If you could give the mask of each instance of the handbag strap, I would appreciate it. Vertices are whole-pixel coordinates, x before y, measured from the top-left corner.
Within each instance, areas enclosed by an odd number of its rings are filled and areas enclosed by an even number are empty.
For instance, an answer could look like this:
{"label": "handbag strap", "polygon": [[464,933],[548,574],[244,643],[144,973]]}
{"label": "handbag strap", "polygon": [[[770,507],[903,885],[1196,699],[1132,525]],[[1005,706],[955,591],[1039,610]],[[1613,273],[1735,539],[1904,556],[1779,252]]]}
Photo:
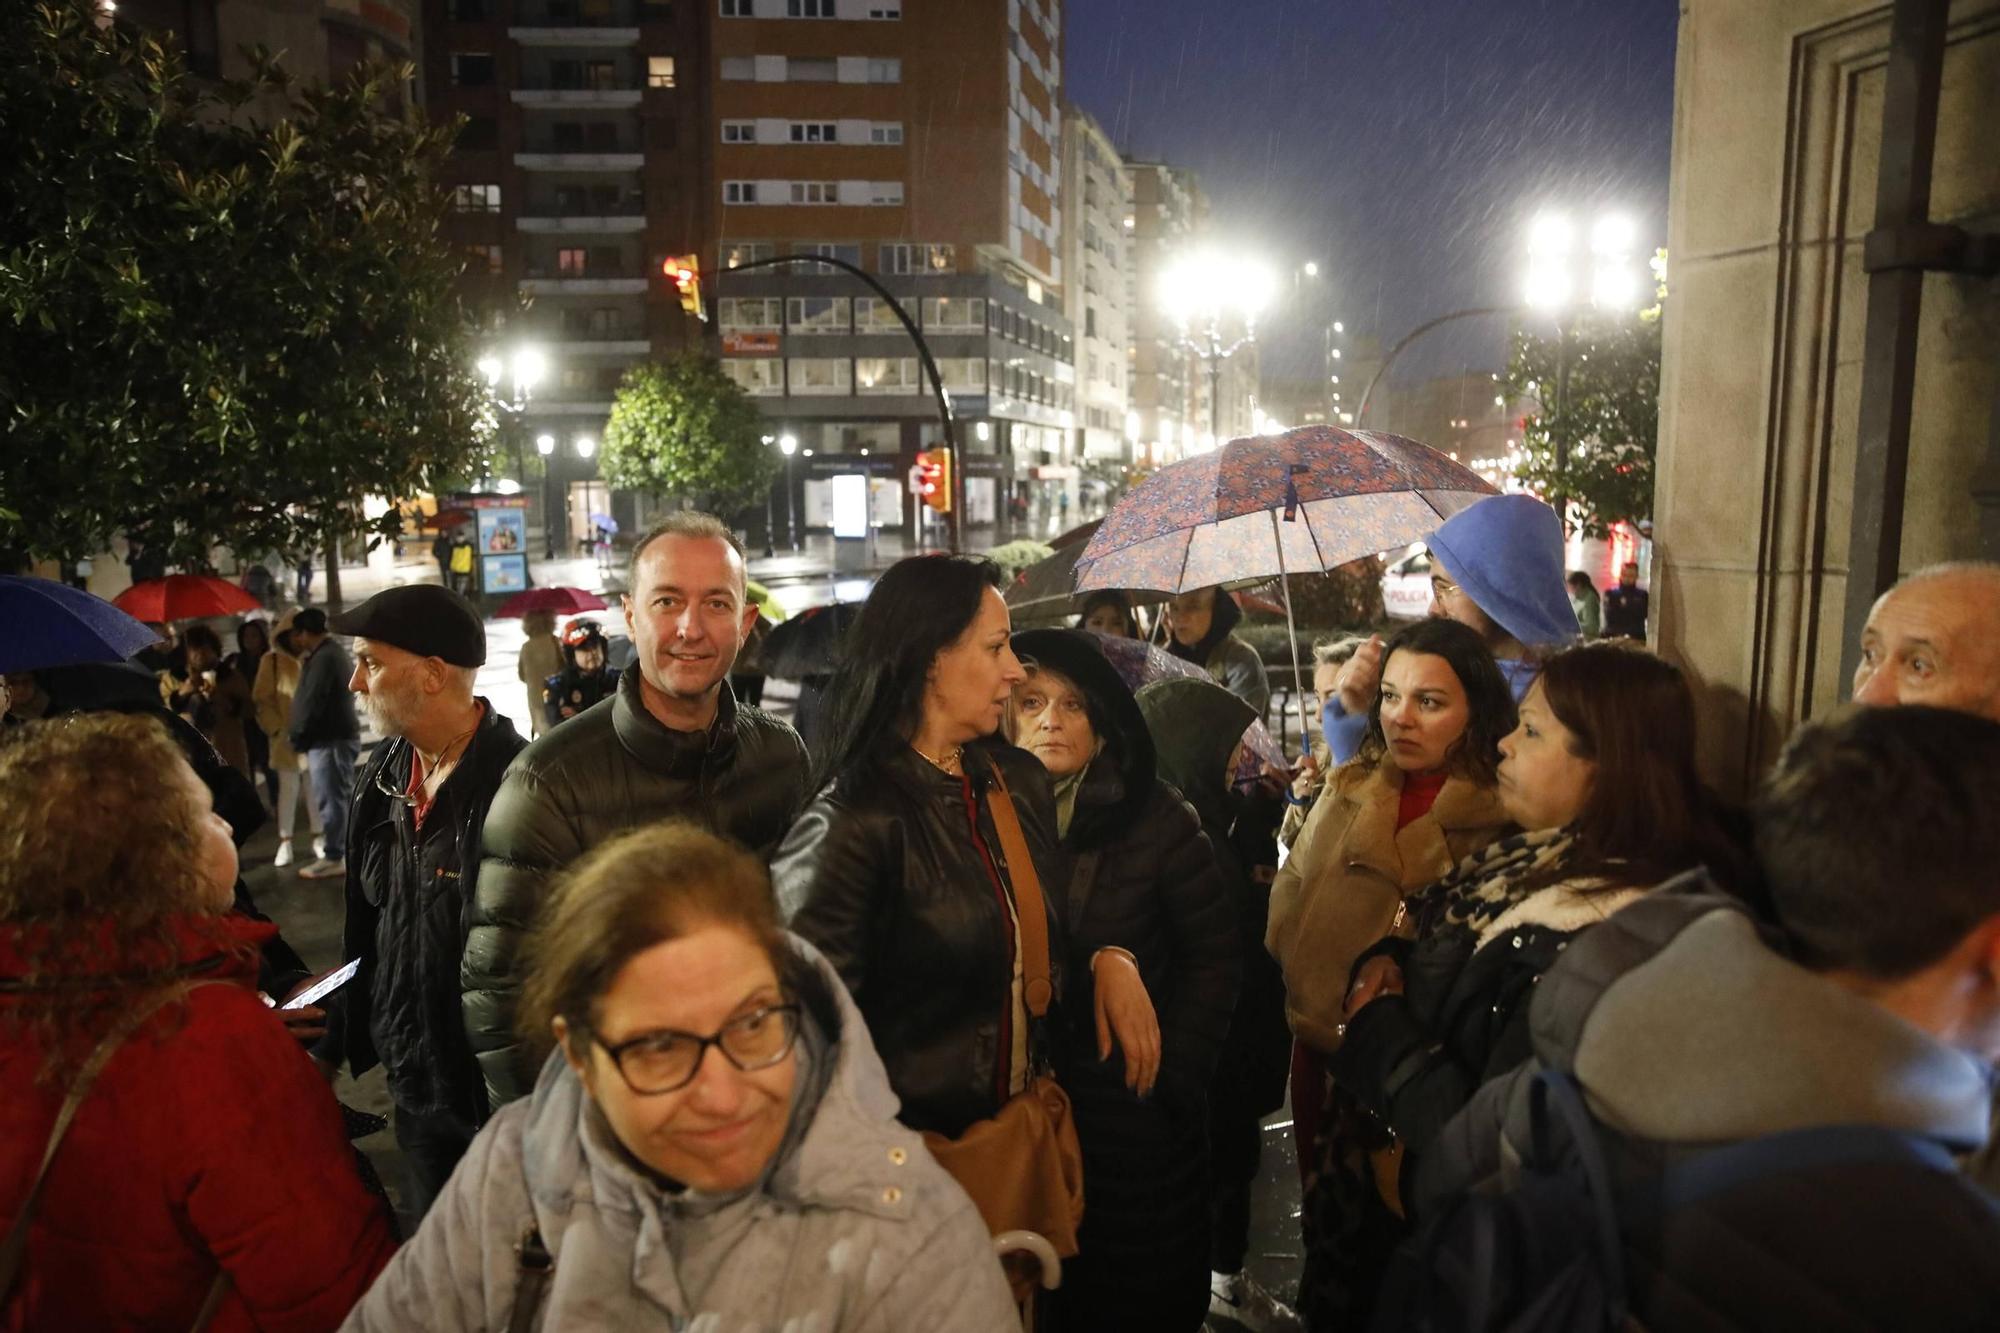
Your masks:
{"label": "handbag strap", "polygon": [[1053,996],[1050,972],[1046,910],[1036,868],[1025,839],[1013,801],[997,762],[991,764],[993,787],[987,791],[987,801],[1001,845],[1015,899],[1023,966],[1023,995],[1029,1014],[1037,1020],[1045,1016]]}
{"label": "handbag strap", "polygon": [[[114,1053],[161,1007],[203,985],[228,984],[206,979],[184,987],[175,985],[157,992],[118,1022],[102,1037],[76,1075],[54,1121],[37,1173],[0,1249],[0,1309],[10,1301],[26,1250],[29,1226],[57,1152],[85,1098]],[[226,1269],[217,1275],[191,1329],[196,1333],[205,1328],[219,1306],[229,1281]]]}

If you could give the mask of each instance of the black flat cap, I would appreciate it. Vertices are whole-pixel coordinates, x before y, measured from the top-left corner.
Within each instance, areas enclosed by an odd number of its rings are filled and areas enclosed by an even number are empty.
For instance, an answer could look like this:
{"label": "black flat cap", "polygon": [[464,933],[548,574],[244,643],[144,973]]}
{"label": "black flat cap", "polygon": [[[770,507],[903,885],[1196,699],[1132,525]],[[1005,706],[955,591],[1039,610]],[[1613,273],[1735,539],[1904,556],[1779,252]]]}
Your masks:
{"label": "black flat cap", "polygon": [[436,584],[414,584],[384,590],[328,622],[334,633],[386,643],[423,657],[436,657],[456,667],[479,667],[486,659],[486,643],[483,622],[474,607],[460,595]]}

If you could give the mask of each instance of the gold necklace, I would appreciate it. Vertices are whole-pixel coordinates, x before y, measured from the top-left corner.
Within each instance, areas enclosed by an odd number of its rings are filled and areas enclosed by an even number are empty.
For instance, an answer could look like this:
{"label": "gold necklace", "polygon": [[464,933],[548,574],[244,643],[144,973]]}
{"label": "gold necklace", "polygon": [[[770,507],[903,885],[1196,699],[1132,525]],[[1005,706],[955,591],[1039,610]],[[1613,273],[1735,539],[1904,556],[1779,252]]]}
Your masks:
{"label": "gold necklace", "polygon": [[953,747],[941,757],[934,757],[926,753],[911,741],[911,748],[928,762],[946,774],[957,776],[962,775],[962,761],[963,745]]}

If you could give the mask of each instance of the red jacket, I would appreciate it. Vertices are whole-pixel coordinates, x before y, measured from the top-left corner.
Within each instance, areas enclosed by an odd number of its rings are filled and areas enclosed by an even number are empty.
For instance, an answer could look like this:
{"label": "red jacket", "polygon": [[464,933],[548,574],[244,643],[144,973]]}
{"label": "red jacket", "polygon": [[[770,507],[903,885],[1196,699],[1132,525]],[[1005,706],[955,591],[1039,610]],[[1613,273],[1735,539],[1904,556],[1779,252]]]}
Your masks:
{"label": "red jacket", "polygon": [[[255,993],[255,949],[276,927],[231,916],[186,923],[176,933],[183,963],[218,962],[198,974],[239,984],[195,988],[184,1005],[165,1005],[117,1050],[86,1096],[56,1157],[34,1216],[15,1297],[0,1314],[3,1329],[187,1329],[221,1264],[234,1283],[210,1330],[331,1330],[339,1324],[395,1250],[386,1204],[362,1188],[335,1100],[309,1058]],[[36,1085],[41,1049],[16,1024],[0,1026],[0,1231],[10,1225],[31,1183],[62,1098],[61,1090]],[[25,974],[18,929],[0,927],[0,984]],[[217,925],[226,936],[250,947],[247,962],[217,951]],[[0,988],[0,1015],[19,1002]]]}

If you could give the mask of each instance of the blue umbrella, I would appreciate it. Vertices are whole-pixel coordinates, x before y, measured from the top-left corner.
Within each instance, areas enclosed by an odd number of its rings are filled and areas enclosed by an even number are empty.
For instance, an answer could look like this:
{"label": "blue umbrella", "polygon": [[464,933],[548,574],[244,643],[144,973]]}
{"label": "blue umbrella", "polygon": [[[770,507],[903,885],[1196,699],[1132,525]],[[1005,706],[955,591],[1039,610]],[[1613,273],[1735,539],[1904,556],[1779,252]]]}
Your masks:
{"label": "blue umbrella", "polygon": [[26,576],[0,576],[0,672],[11,673],[88,662],[119,662],[159,639],[156,631],[99,597],[52,580]]}
{"label": "blue umbrella", "polygon": [[593,513],[589,515],[589,520],[595,525],[603,527],[607,531],[615,535],[620,531],[620,525],[611,515],[599,513]]}

